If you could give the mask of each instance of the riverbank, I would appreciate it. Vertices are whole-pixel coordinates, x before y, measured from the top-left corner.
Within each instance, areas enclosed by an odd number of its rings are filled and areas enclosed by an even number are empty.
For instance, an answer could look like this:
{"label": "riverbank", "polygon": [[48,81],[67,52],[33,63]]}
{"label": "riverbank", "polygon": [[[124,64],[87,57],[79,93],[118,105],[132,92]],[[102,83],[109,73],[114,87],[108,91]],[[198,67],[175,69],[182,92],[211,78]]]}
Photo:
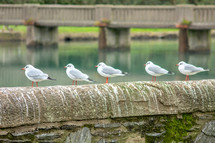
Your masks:
{"label": "riverbank", "polygon": [[[59,33],[58,35],[59,41],[68,41],[66,42],[73,41],[90,41],[97,40],[98,38],[99,29],[96,27],[86,27],[82,28],[72,27],[59,27]],[[136,40],[161,39],[177,39],[178,37],[178,29],[142,29],[132,28],[131,31],[131,38],[132,40]],[[16,27],[9,28],[7,29],[2,29],[4,28],[0,27],[0,41],[24,41],[26,38],[26,27],[24,26],[18,26]],[[212,37],[215,37],[215,30],[212,30]]]}
{"label": "riverbank", "polygon": [[[177,39],[178,37],[178,33],[177,31],[174,31],[170,32],[135,32],[131,33],[131,39],[134,40],[152,39]],[[59,40],[62,41],[86,41],[97,40],[98,38],[98,33],[63,33],[59,34]]]}
{"label": "riverbank", "polygon": [[[145,29],[135,28],[131,28],[130,32],[132,41],[133,40],[138,40],[159,39],[178,39],[179,29]],[[86,41],[97,40],[98,38],[98,29],[92,28],[92,31],[88,31],[91,29],[87,27],[86,31],[82,31],[78,28],[77,27],[78,31],[74,30],[73,30],[70,28],[68,28],[68,31],[59,28],[59,40],[62,41]],[[215,37],[215,30],[211,30],[212,37]]]}
{"label": "riverbank", "polygon": [[[178,32],[174,31],[172,32],[137,32],[131,33],[131,39],[134,40],[140,40],[157,39],[177,39],[178,37]],[[92,32],[87,32],[85,33],[59,33],[58,35],[59,41],[67,41],[65,42],[74,41],[93,41],[98,39],[98,33]],[[5,32],[0,32],[0,41],[24,41],[26,38],[26,33],[23,33],[15,31],[3,31]],[[215,37],[215,34],[214,35]]]}

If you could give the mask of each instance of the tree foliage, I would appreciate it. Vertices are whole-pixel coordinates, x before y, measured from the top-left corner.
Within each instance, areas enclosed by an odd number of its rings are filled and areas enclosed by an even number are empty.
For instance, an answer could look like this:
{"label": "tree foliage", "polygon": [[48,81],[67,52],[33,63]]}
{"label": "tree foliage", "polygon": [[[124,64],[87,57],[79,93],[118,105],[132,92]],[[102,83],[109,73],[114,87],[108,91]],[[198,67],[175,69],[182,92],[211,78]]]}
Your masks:
{"label": "tree foliage", "polygon": [[121,5],[170,5],[183,4],[187,4],[204,5],[213,5],[215,4],[215,0],[0,0],[0,4],[18,4],[31,3],[48,4],[64,4],[81,5],[87,5],[104,4]]}

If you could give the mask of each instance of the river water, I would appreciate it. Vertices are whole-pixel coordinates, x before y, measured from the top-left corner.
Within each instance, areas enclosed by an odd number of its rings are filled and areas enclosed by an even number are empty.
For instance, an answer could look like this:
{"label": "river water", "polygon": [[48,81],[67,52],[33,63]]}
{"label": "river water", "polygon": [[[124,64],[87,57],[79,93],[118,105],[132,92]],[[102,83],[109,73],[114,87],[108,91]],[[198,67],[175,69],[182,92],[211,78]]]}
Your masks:
{"label": "river water", "polygon": [[[58,47],[38,48],[37,49],[27,48],[25,43],[13,42],[0,43],[0,87],[31,86],[31,82],[25,76],[24,71],[20,70],[27,64],[31,64],[37,68],[41,69],[43,72],[48,73],[50,77],[58,79],[55,81],[44,81],[39,83],[39,86],[66,85],[72,85],[72,80],[67,77],[64,66],[71,62],[74,66],[90,76],[90,77],[98,82],[95,83],[104,83],[105,79],[98,74],[95,67],[100,62],[104,62],[107,64],[120,69],[129,73],[126,77],[120,77],[110,78],[109,83],[118,82],[141,81],[151,81],[151,76],[146,73],[144,65],[149,60],[168,70],[176,73],[174,76],[166,75],[157,78],[157,81],[163,81],[184,80],[185,76],[180,73],[175,65],[180,61],[184,61],[195,65],[210,69],[211,71],[198,74],[190,77],[190,80],[211,79],[215,78],[215,40],[212,40],[211,48],[211,52],[207,54],[178,54],[178,42],[175,40],[143,40],[141,41],[132,41],[130,51],[110,51],[98,50],[97,41],[89,42],[81,42],[59,43]],[[89,84],[86,82],[80,82],[77,84]]]}

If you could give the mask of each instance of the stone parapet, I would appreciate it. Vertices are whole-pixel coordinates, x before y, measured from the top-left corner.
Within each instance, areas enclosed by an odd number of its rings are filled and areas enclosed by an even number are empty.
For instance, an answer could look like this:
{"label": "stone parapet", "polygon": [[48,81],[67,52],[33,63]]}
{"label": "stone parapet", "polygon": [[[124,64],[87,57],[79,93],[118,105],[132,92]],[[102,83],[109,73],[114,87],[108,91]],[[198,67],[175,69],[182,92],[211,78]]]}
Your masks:
{"label": "stone parapet", "polygon": [[42,123],[49,123],[67,121],[89,120],[128,117],[133,117],[155,115],[164,115],[179,114],[197,112],[211,112],[215,111],[215,80],[203,80],[199,81],[191,81],[187,82],[183,81],[159,82],[130,82],[124,83],[102,84],[95,84],[75,86],[63,86],[41,87],[37,88],[27,87],[0,88],[0,128],[4,128]]}

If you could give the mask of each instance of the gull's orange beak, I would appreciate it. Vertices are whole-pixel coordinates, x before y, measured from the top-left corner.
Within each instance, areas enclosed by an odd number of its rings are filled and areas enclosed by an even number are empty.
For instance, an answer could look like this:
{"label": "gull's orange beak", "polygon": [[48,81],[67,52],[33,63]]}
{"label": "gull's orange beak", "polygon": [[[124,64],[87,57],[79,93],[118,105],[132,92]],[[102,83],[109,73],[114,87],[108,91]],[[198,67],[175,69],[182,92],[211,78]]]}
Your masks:
{"label": "gull's orange beak", "polygon": [[176,66],[179,66],[177,63]]}
{"label": "gull's orange beak", "polygon": [[94,67],[99,67],[97,65]]}
{"label": "gull's orange beak", "polygon": [[23,68],[21,68],[21,70],[26,70]]}
{"label": "gull's orange beak", "polygon": [[146,66],[146,64],[143,65]]}
{"label": "gull's orange beak", "polygon": [[65,65],[64,68],[67,68]]}

